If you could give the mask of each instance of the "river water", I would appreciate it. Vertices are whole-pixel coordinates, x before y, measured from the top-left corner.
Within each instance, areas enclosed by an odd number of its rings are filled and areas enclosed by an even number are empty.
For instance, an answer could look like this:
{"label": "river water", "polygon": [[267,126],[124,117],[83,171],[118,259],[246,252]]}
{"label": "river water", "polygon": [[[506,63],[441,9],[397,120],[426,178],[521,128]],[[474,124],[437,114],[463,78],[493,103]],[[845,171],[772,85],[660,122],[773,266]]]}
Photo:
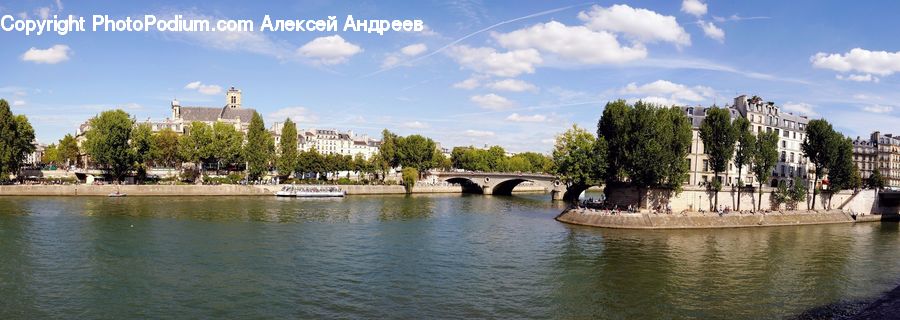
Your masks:
{"label": "river water", "polygon": [[0,197],[0,318],[413,318],[593,318],[606,319],[705,318],[785,318],[824,304],[875,297],[900,283],[900,234],[896,223],[882,223],[736,229],[673,231],[607,230],[561,224],[552,219],[563,208],[544,193],[509,197],[468,195],[360,196],[326,200],[258,197],[145,197],[123,198],[83,197]]}

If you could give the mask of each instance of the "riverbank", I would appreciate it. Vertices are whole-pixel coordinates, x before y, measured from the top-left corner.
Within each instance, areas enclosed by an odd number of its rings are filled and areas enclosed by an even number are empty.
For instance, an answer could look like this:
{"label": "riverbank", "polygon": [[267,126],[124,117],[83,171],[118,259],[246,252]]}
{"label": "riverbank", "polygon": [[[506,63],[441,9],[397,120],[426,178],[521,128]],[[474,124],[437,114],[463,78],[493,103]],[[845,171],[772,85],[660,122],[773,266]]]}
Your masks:
{"label": "riverbank", "polygon": [[797,211],[773,212],[762,214],[739,214],[733,213],[720,216],[715,213],[689,213],[667,214],[633,213],[621,213],[613,215],[608,214],[603,211],[579,208],[580,209],[568,209],[555,218],[558,221],[571,224],[605,228],[626,229],[688,229],[753,227],[768,226],[785,226],[865,222],[882,220],[881,215],[869,215],[859,216],[857,220],[849,214],[840,210],[834,210],[813,212]]}
{"label": "riverbank", "polygon": [[[248,186],[236,185],[81,185],[5,185],[0,187],[0,196],[106,196],[117,191],[132,196],[270,196],[280,189],[280,185],[254,185]],[[406,194],[405,187],[398,185],[337,185],[349,195]],[[463,193],[463,188],[458,185],[416,185],[413,190],[413,194],[440,193]],[[543,192],[543,189],[529,186],[518,186],[513,192]]]}

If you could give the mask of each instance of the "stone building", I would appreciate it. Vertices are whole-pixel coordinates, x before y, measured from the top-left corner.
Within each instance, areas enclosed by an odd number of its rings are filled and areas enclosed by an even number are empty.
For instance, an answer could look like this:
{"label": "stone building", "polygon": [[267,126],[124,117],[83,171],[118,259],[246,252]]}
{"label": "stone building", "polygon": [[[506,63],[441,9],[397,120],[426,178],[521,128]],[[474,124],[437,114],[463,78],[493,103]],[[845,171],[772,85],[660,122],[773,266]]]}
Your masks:
{"label": "stone building", "polygon": [[897,137],[892,134],[885,134],[878,131],[871,134],[871,140],[877,153],[876,158],[876,167],[884,177],[886,187],[900,188],[900,137]]}
{"label": "stone building", "polygon": [[242,107],[242,91],[231,87],[226,93],[226,102],[224,106],[218,107],[182,106],[177,99],[172,101],[171,106],[171,117],[161,121],[148,121],[154,131],[157,131],[169,128],[179,133],[185,133],[191,123],[197,121],[212,126],[216,121],[233,125],[240,132],[246,133],[253,115],[256,111],[251,108],[246,108]]}
{"label": "stone building", "polygon": [[867,179],[871,176],[874,169],[876,169],[877,159],[877,150],[875,147],[875,143],[870,139],[862,139],[858,136],[853,142],[853,160],[859,171],[860,175],[863,180]]}
{"label": "stone building", "polygon": [[[341,132],[335,129],[298,129],[298,137],[297,139],[299,151],[308,151],[314,148],[321,154],[325,155],[332,154],[337,154],[356,157],[360,153],[364,158],[369,159],[379,152],[381,142],[366,135],[357,135],[352,131]],[[280,145],[283,123],[277,122],[269,129],[275,138],[275,143]]]}
{"label": "stone building", "polygon": [[[751,131],[755,134],[775,131],[779,137],[778,149],[779,160],[773,172],[771,180],[765,183],[770,186],[777,186],[780,181],[784,181],[788,186],[793,185],[794,181],[805,181],[809,176],[809,160],[803,156],[801,145],[805,135],[805,129],[808,122],[807,117],[781,111],[779,107],[771,102],[762,102],[761,98],[742,95],[734,98],[734,104],[730,106],[725,106],[731,113],[732,120],[742,117],[746,118],[751,124]],[[690,169],[688,185],[705,185],[713,180],[714,175],[705,152],[702,140],[699,135],[699,128],[709,108],[697,106],[698,107],[682,107],[692,124],[693,129],[691,149],[688,156],[688,161]],[[737,169],[732,161],[725,172],[719,174],[723,185],[730,186],[738,184],[738,174]],[[742,169],[741,180],[748,184],[757,184],[748,164]]]}

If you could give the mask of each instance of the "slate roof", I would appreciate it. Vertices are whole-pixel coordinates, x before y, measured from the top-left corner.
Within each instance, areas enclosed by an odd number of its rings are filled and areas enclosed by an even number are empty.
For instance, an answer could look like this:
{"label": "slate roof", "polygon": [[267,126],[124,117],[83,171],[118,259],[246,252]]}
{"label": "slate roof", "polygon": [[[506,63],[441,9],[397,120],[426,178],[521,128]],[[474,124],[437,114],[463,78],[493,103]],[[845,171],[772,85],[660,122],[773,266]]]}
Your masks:
{"label": "slate roof", "polygon": [[254,109],[244,108],[238,109],[234,109],[226,107],[219,108],[201,107],[181,107],[181,118],[186,121],[198,121],[213,122],[219,119],[236,119],[244,123],[249,123],[255,111]]}

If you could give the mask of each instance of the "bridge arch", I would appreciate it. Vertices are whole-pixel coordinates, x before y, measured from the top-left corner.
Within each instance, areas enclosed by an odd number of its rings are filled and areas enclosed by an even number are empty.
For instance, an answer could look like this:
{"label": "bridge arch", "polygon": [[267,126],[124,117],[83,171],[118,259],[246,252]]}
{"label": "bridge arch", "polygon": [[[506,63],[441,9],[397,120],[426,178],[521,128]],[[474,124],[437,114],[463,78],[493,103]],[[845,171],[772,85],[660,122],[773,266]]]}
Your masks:
{"label": "bridge arch", "polygon": [[515,187],[524,182],[535,182],[531,180],[519,178],[511,178],[513,179],[508,179],[498,183],[493,187],[492,194],[495,195],[512,195],[512,192]]}
{"label": "bridge arch", "polygon": [[483,191],[479,184],[469,178],[463,177],[454,177],[443,180],[447,182],[461,185],[463,193],[483,194]]}
{"label": "bridge arch", "polygon": [[567,202],[572,202],[577,201],[581,193],[593,186],[591,185],[572,185],[567,187],[562,199]]}

